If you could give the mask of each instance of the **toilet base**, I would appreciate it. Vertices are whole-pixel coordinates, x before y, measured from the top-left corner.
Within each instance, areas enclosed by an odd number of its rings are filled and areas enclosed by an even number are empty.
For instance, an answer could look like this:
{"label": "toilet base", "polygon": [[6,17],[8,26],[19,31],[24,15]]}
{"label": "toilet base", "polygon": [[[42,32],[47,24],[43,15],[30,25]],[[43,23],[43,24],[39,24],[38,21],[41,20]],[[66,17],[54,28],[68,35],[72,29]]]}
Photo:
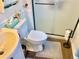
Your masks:
{"label": "toilet base", "polygon": [[26,45],[28,51],[38,52],[43,50],[43,45],[35,45],[28,43]]}

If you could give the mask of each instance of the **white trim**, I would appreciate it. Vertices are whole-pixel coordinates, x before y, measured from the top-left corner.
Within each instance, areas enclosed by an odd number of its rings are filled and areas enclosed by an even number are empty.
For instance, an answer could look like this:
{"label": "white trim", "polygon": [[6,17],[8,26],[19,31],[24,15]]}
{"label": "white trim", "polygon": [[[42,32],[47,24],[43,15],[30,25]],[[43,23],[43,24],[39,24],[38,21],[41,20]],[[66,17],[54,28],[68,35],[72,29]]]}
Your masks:
{"label": "white trim", "polygon": [[50,35],[48,33],[48,37],[59,39],[61,39],[65,40],[65,38],[60,36]]}

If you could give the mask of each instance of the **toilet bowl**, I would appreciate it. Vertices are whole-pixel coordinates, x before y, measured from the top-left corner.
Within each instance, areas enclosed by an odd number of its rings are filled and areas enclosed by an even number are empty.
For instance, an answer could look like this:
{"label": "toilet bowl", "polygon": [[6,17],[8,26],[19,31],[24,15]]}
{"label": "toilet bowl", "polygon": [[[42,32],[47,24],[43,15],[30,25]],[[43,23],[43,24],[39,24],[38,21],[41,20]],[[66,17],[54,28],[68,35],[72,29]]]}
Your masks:
{"label": "toilet bowl", "polygon": [[27,38],[26,47],[27,45],[27,50],[36,52],[44,50],[43,49],[43,44],[46,42],[47,36],[44,32],[33,30],[29,33],[29,34]]}

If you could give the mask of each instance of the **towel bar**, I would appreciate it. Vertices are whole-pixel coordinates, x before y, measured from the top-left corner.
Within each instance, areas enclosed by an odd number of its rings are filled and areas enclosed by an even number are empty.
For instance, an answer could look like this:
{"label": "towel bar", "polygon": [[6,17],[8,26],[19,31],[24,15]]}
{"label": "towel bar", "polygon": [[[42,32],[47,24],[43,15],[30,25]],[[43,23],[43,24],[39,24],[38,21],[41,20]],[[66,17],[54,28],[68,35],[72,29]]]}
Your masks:
{"label": "towel bar", "polygon": [[55,3],[36,3],[34,4],[43,5],[55,5]]}

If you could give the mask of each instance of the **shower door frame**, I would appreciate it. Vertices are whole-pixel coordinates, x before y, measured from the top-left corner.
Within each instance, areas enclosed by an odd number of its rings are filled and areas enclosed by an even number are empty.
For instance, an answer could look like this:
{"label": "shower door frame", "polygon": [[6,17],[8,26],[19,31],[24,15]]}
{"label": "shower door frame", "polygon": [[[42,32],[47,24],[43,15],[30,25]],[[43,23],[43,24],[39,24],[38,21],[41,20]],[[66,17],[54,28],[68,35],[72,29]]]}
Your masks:
{"label": "shower door frame", "polygon": [[[34,30],[38,30],[36,28],[36,22],[35,19],[36,21],[35,16],[35,11],[34,7],[35,9],[34,4],[34,0],[32,0],[32,7],[33,19],[34,26]],[[64,35],[51,33],[47,33],[45,34],[52,35],[64,37]],[[42,3],[43,5],[56,5],[54,4],[46,4]],[[39,4],[38,2],[37,4]],[[41,3],[40,3],[40,4],[41,4]]]}

